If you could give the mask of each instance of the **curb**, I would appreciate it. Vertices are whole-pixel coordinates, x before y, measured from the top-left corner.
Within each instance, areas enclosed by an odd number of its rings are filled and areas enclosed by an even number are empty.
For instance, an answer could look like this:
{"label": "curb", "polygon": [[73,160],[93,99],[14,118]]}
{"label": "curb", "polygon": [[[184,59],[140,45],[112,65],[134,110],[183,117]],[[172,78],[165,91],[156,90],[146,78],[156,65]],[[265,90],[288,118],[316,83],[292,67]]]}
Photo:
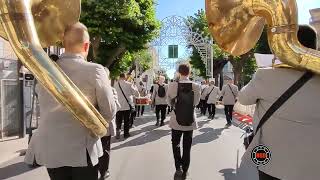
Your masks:
{"label": "curb", "polygon": [[5,163],[9,161],[24,155],[26,153],[22,152],[16,152],[16,153],[6,156],[6,158],[2,158],[0,161],[0,165]]}

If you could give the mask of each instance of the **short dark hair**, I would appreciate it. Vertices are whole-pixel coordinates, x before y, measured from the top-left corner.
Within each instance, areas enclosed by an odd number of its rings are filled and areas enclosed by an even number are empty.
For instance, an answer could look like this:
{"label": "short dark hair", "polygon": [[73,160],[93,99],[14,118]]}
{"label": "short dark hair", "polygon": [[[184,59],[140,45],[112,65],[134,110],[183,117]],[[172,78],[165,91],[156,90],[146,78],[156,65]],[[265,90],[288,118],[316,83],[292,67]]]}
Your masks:
{"label": "short dark hair", "polygon": [[49,56],[52,61],[57,62],[55,61],[59,60],[59,56],[55,54],[52,54]]}
{"label": "short dark hair", "polygon": [[298,38],[299,42],[304,46],[308,48],[315,49],[316,51],[317,47],[317,35],[313,28],[307,25],[301,25],[300,27],[299,25]]}
{"label": "short dark hair", "polygon": [[182,75],[184,76],[188,76],[190,73],[190,65],[186,64],[180,64],[178,68],[178,72]]}
{"label": "short dark hair", "polygon": [[120,78],[126,78],[126,74],[125,73],[121,73],[120,76]]}

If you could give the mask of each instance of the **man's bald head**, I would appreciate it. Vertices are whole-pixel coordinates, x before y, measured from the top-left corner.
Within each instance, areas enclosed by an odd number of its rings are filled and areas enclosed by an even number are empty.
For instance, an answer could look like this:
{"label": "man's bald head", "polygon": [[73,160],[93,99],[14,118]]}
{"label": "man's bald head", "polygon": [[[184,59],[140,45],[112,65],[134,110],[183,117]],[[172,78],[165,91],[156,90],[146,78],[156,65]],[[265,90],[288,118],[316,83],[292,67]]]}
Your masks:
{"label": "man's bald head", "polygon": [[66,28],[64,35],[64,41],[63,43],[66,50],[66,52],[79,53],[83,53],[85,52],[87,56],[88,49],[89,51],[89,46],[90,38],[87,27],[83,24],[79,22],[77,23],[72,25]]}

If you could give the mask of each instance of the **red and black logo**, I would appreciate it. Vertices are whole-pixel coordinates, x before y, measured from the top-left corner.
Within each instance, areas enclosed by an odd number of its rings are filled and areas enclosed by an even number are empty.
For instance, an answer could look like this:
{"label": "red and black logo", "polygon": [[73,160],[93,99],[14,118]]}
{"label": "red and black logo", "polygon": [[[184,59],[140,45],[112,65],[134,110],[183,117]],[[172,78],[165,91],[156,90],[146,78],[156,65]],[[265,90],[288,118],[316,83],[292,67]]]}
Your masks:
{"label": "red and black logo", "polygon": [[252,150],[251,154],[251,158],[254,164],[258,166],[263,166],[269,163],[271,159],[271,151],[264,145],[259,145],[257,146]]}

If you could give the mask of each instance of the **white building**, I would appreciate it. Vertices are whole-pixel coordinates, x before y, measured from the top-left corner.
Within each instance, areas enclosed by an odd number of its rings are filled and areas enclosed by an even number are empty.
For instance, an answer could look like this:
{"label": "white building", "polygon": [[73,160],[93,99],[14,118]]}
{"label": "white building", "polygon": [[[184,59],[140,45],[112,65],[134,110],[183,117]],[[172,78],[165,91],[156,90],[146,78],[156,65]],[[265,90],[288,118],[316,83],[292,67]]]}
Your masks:
{"label": "white building", "polygon": [[318,36],[318,49],[320,49],[320,8],[316,8],[318,9],[314,9],[310,10],[311,17],[310,21],[310,25],[314,27],[316,29]]}

